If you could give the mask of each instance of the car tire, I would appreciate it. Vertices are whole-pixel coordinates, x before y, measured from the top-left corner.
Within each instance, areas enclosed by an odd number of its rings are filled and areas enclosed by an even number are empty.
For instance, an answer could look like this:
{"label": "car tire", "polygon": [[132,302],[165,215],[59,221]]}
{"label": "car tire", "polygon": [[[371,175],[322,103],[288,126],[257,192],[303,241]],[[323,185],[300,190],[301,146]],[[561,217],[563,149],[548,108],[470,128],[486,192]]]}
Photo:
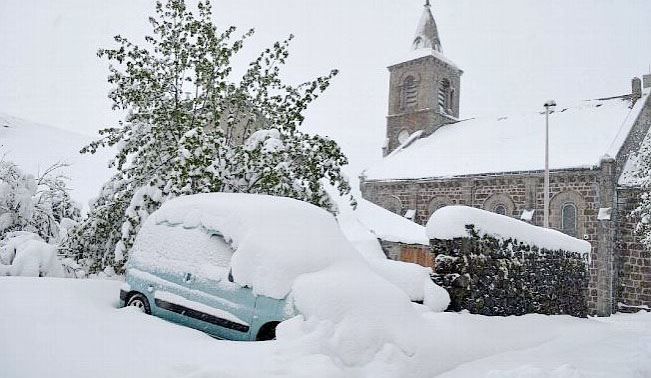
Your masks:
{"label": "car tire", "polygon": [[276,338],[276,328],[279,323],[280,322],[271,322],[264,324],[259,330],[257,335],[256,336],[256,341],[264,341],[275,340]]}
{"label": "car tire", "polygon": [[149,302],[143,294],[139,293],[135,293],[128,298],[126,306],[129,307],[135,307],[146,314],[151,314],[151,310]]}

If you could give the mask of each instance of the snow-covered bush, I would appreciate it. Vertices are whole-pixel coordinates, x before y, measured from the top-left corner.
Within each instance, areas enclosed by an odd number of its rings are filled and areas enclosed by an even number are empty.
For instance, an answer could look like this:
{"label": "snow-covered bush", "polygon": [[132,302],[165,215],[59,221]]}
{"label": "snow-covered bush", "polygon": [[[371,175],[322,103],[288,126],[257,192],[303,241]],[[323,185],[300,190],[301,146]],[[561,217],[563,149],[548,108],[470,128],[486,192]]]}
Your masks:
{"label": "snow-covered bush", "polygon": [[45,277],[64,277],[64,272],[62,266],[57,257],[57,247],[47,243],[36,234],[30,232],[20,231],[6,233],[4,238],[0,240],[0,276],[22,276]]}
{"label": "snow-covered bush", "polygon": [[80,211],[78,205],[71,200],[64,176],[56,175],[57,169],[63,165],[55,165],[49,168],[39,177],[22,172],[18,166],[9,161],[0,161],[0,239],[7,233],[14,231],[27,231],[35,233],[48,242],[61,240],[61,224],[66,229],[80,217]]}
{"label": "snow-covered bush", "polygon": [[183,0],[170,0],[156,5],[156,17],[149,18],[154,31],[143,46],[137,46],[123,37],[116,35],[117,49],[101,49],[97,54],[113,63],[108,80],[114,86],[110,94],[114,107],[129,111],[127,118],[117,126],[100,131],[103,137],[82,150],[91,153],[104,146],[117,146],[118,152],[112,163],[118,171],[91,207],[88,218],[73,230],[65,248],[94,273],[111,266],[121,273],[129,250],[141,225],[150,214],[171,198],[195,193],[218,192],[262,193],[296,198],[333,211],[332,204],[323,188],[322,179],[336,186],[340,194],[348,194],[350,187],[340,168],[348,162],[335,142],[319,136],[305,134],[298,130],[304,119],[304,111],[329,85],[337,71],[296,86],[285,84],[280,78],[280,68],[288,57],[288,44],[292,37],[263,51],[239,80],[231,75],[231,58],[242,49],[244,41],[253,34],[252,30],[235,39],[233,26],[220,33],[213,23],[211,5],[199,0],[196,13],[190,13]]}

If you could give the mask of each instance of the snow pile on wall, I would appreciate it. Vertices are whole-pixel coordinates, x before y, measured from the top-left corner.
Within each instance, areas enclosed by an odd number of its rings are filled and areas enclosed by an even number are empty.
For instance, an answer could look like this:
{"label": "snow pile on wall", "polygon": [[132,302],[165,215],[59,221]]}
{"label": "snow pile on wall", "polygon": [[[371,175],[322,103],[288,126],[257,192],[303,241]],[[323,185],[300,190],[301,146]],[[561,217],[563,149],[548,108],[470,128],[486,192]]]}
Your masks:
{"label": "snow pile on wall", "polygon": [[555,230],[535,226],[510,217],[475,208],[464,206],[447,206],[435,211],[430,218],[426,226],[427,234],[430,239],[440,239],[447,240],[459,237],[468,237],[467,225],[474,225],[476,230],[482,235],[487,235],[504,239],[513,238],[537,247],[552,250],[560,250],[589,254],[592,246],[588,242],[574,238]]}
{"label": "snow pile on wall", "polygon": [[55,246],[46,243],[37,235],[32,232],[9,232],[0,242],[0,276],[64,277],[64,274],[62,266],[57,257],[57,251]]}
{"label": "snow pile on wall", "polygon": [[[432,335],[426,335],[421,332],[424,320],[403,291],[377,274],[342,234],[334,217],[324,210],[309,204],[291,199],[259,195],[213,193],[180,197],[166,203],[148,218],[139,235],[160,223],[178,224],[190,228],[202,227],[207,230],[219,231],[234,249],[231,266],[235,282],[252,287],[255,293],[281,299],[289,294],[300,315],[282,323],[277,331],[279,345],[295,353],[293,360],[313,361],[316,356],[325,356],[341,367],[381,373],[391,376],[391,371],[422,372],[425,366],[432,363],[432,355],[421,348]],[[158,262],[146,260],[146,254],[141,253],[134,247],[131,258],[138,264]]]}

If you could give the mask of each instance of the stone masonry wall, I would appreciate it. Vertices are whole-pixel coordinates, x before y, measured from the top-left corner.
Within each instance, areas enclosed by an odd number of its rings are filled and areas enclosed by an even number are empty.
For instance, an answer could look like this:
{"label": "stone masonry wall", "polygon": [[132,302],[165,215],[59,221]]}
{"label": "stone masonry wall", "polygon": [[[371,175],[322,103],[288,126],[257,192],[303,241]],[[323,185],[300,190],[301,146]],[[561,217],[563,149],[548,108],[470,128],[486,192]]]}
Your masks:
{"label": "stone masonry wall", "polygon": [[629,216],[631,212],[638,205],[640,191],[633,189],[619,189],[618,194],[617,207],[618,223],[615,246],[615,254],[617,258],[616,270],[618,278],[615,288],[617,301],[621,311],[629,311],[651,307],[651,251],[644,248],[634,230],[638,220]]}

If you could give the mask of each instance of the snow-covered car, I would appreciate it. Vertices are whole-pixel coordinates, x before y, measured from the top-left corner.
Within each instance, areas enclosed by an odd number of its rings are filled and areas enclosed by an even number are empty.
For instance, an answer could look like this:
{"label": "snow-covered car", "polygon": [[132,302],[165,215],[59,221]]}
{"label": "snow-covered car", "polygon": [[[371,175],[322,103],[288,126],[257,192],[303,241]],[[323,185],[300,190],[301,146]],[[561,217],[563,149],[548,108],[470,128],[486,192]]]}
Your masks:
{"label": "snow-covered car", "polygon": [[[274,338],[276,325],[303,312],[297,310],[296,284],[302,277],[322,271],[332,271],[333,267],[345,267],[359,271],[361,277],[369,274],[370,264],[345,237],[332,214],[318,207],[293,199],[260,195],[216,193],[180,197],[167,202],[145,221],[130,252],[126,273],[126,281],[119,294],[122,306],[135,306],[147,313],[200,330],[219,338],[234,340],[266,340]],[[337,285],[341,298],[346,297],[353,288],[342,283]],[[404,301],[409,301],[409,295],[403,292]]]}

